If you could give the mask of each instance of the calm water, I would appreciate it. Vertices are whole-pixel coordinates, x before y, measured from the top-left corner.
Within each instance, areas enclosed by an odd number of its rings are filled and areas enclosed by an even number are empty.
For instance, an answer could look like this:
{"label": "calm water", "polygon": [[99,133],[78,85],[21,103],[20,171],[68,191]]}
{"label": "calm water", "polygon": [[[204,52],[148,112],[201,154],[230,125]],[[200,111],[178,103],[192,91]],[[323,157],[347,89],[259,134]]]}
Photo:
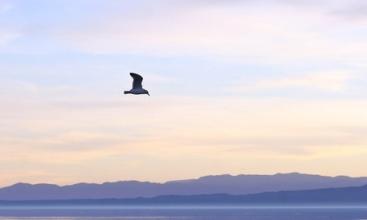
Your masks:
{"label": "calm water", "polygon": [[367,220],[367,207],[269,207],[220,206],[216,207],[202,206],[198,207],[182,206],[178,207],[156,206],[135,207],[117,206],[0,206],[0,220],[24,220],[29,219],[52,220],[98,220],[102,219],[111,220],[143,220],[147,219],[152,220],[165,220],[169,219],[178,220],[217,220],[221,219],[226,220],[234,220],[238,219],[245,220],[331,220],[350,220],[363,219]]}

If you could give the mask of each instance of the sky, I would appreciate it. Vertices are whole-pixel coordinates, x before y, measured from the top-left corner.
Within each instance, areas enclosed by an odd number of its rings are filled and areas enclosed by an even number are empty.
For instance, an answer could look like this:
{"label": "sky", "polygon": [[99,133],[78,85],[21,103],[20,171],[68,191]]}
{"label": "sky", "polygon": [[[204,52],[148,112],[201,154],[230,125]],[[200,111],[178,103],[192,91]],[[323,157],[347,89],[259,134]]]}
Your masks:
{"label": "sky", "polygon": [[[122,180],[136,180],[160,182],[219,174],[267,174],[296,172],[331,175],[367,176],[367,86],[367,2],[363,0],[143,0],[128,1],[119,0],[0,0],[0,187],[18,182],[70,184],[80,182],[102,182]],[[151,96],[122,95],[122,91],[131,88],[130,71],[144,75],[144,87],[150,91]]]}

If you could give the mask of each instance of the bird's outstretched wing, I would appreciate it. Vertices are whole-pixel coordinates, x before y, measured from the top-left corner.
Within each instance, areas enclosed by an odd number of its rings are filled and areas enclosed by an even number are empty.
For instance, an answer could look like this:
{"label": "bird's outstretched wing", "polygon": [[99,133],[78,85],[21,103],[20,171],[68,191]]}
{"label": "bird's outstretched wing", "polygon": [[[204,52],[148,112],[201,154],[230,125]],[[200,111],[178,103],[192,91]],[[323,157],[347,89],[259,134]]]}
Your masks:
{"label": "bird's outstretched wing", "polygon": [[142,89],[142,85],[143,77],[138,74],[134,73],[130,73],[130,74],[133,79],[133,89]]}

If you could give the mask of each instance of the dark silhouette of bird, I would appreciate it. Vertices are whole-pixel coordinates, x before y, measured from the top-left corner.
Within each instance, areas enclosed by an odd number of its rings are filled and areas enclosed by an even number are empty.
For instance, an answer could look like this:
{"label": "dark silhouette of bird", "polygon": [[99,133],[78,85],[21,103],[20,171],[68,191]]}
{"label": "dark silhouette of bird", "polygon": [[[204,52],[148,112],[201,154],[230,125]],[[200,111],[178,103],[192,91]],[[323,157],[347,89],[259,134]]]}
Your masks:
{"label": "dark silhouette of bird", "polygon": [[128,91],[124,91],[124,94],[132,94],[137,95],[146,94],[150,96],[149,92],[143,88],[142,84],[143,78],[143,77],[138,74],[134,73],[130,73],[130,74],[133,79],[133,84],[132,89]]}

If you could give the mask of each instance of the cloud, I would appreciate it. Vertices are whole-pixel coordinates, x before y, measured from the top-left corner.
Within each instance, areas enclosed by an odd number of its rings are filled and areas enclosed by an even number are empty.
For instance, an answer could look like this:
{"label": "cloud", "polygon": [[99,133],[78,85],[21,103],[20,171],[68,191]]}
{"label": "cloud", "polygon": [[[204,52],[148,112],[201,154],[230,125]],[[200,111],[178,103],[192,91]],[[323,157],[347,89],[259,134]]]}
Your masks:
{"label": "cloud", "polygon": [[[365,115],[367,105],[365,101],[298,100],[276,99],[261,100],[239,97],[227,98],[152,97],[151,101],[134,97],[135,105],[126,104],[131,97],[124,97],[118,101],[125,104],[108,108],[69,106],[64,108],[47,102],[26,102],[20,98],[16,102],[7,104],[16,106],[2,106],[0,146],[9,146],[0,149],[2,158],[0,173],[6,172],[8,166],[16,166],[19,162],[23,164],[23,172],[34,171],[46,173],[51,178],[47,182],[62,180],[68,183],[82,181],[131,179],[154,180],[159,181],[175,178],[178,169],[186,173],[182,178],[221,172],[241,173],[248,172],[257,173],[282,171],[286,170],[281,164],[294,164],[286,167],[303,172],[313,171],[309,161],[323,168],[324,161],[336,161],[342,156],[341,151],[347,158],[366,154],[364,146],[367,142],[363,132],[367,123]],[[357,174],[363,172],[352,164],[348,169],[349,174]],[[347,172],[345,166],[342,170],[330,169],[329,173]],[[95,177],[88,176],[86,170],[96,170]],[[36,181],[30,177],[19,181]],[[259,164],[259,160],[266,160],[267,163]],[[53,172],[58,172],[57,178],[52,176]],[[193,169],[194,164],[201,169]],[[245,167],[254,167],[246,171]],[[145,172],[136,172],[136,170],[145,170]]]}
{"label": "cloud", "polygon": [[14,5],[7,1],[0,0],[0,17],[2,20],[0,23],[1,27],[0,28],[0,47],[3,47],[7,45],[20,37],[21,35],[20,31],[16,30],[13,27],[13,25],[9,25],[7,21],[6,23],[7,18],[3,15],[10,11],[14,8]]}
{"label": "cloud", "polygon": [[15,32],[9,31],[1,31],[0,29],[0,47],[2,47],[9,44],[10,43],[21,36],[20,34]]}
{"label": "cloud", "polygon": [[[248,1],[234,1],[230,3],[210,4],[188,3],[191,7],[180,8],[181,4],[172,4],[162,0],[160,9],[155,6],[147,7],[132,7],[130,12],[122,16],[112,13],[103,20],[86,22],[75,28],[65,28],[54,34],[66,45],[76,50],[94,54],[140,54],[160,56],[201,56],[249,62],[270,63],[279,63],[316,62],[322,61],[327,62],[352,62],[364,60],[366,43],[357,36],[350,34],[348,35],[344,32],[355,32],[354,27],[344,24],[342,33],[339,26],[328,12],[339,5],[330,1],[311,7],[304,7],[302,1],[297,3],[272,1],[253,4]],[[296,6],[290,8],[289,4]]]}
{"label": "cloud", "polygon": [[287,76],[275,77],[268,79],[261,79],[254,82],[239,83],[232,88],[232,90],[237,92],[250,91],[283,90],[288,89],[295,89],[318,90],[324,92],[343,92],[348,89],[349,83],[356,76],[345,71],[336,70],[334,71],[325,71],[315,72],[298,75],[295,74]]}
{"label": "cloud", "polygon": [[0,15],[4,13],[8,12],[14,8],[14,5],[9,2],[10,1],[4,0],[0,0]]}
{"label": "cloud", "polygon": [[[23,30],[27,30],[25,39],[32,39],[37,41],[35,47],[19,45],[11,50],[16,52],[33,51],[34,53],[71,51],[92,54],[135,54],[153,56],[190,56],[250,63],[285,64],[329,62],[340,63],[365,63],[365,35],[360,26],[342,22],[337,17],[335,11],[351,8],[361,5],[361,1],[348,1],[340,0],[306,1],[302,0],[292,1],[284,0],[280,1],[270,0],[255,1],[251,0],[215,1],[178,1],[172,2],[167,0],[149,1],[138,0],[127,4],[113,1],[105,1],[102,5],[96,1],[81,1],[70,7],[72,22],[60,22],[59,16],[65,18],[64,11],[58,11],[54,18],[40,9],[40,16],[45,20],[49,19],[57,26],[30,19],[26,27],[18,22],[14,22],[16,26],[21,26]],[[57,10],[48,4],[42,3],[50,10]],[[76,12],[81,8],[88,8],[81,14]],[[62,5],[62,0],[54,5]]]}
{"label": "cloud", "polygon": [[331,11],[330,14],[337,17],[345,19],[345,21],[354,22],[360,22],[366,19],[367,6],[366,2],[362,0],[355,0],[353,1],[341,1],[339,2],[343,2],[342,7],[339,7]]}

